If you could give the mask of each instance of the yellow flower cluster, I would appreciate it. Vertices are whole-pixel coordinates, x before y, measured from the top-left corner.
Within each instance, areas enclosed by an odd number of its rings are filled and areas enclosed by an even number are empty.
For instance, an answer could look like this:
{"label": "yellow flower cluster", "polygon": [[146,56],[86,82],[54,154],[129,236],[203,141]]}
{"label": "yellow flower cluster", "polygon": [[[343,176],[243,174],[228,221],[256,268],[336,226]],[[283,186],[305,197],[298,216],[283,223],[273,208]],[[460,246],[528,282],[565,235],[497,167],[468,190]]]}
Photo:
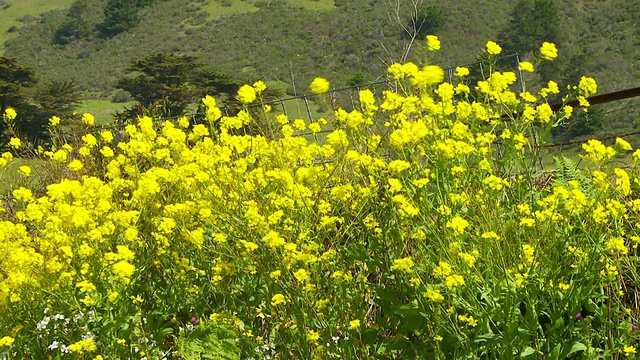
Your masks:
{"label": "yellow flower cluster", "polygon": [[[244,132],[256,120],[250,104],[259,105],[266,86],[261,82],[241,87],[236,98],[247,106],[235,116],[223,116],[213,97],[205,97],[206,123],[193,125],[185,118],[157,123],[145,116],[123,128],[124,138],[116,143],[112,132],[86,133],[77,144],[59,144],[43,153],[46,164],[64,170],[61,179],[35,189],[26,185],[40,172],[23,164],[24,186],[13,188],[0,208],[0,321],[0,346],[25,351],[43,330],[54,332],[75,356],[122,354],[125,344],[135,344],[148,356],[156,356],[166,333],[183,334],[208,321],[219,323],[229,313],[244,356],[264,348],[264,338],[281,351],[305,358],[352,358],[375,351],[364,337],[379,336],[375,341],[400,340],[457,355],[483,341],[473,328],[483,324],[529,321],[518,306],[533,291],[530,300],[543,311],[552,311],[548,304],[568,304],[567,297],[606,288],[585,302],[610,294],[612,307],[624,300],[617,293],[635,268],[632,255],[639,242],[640,212],[638,165],[610,167],[607,160],[634,147],[620,138],[614,148],[594,140],[584,144],[585,157],[596,165],[585,176],[557,179],[537,187],[527,135],[536,123],[549,128],[573,110],[566,106],[558,116],[544,99],[559,92],[559,84],[550,81],[537,94],[512,92],[517,72],[495,72],[477,84],[468,84],[469,69],[457,68],[454,84],[444,83],[444,71],[436,65],[392,64],[387,73],[404,92],[362,90],[358,95],[359,105],[308,124],[304,119],[290,119],[275,108],[258,112],[264,122],[279,133]],[[45,305],[76,319],[73,326],[99,335],[82,337],[49,324],[55,315],[43,312]],[[579,86],[580,97],[596,92],[595,82],[585,78]],[[329,91],[329,81],[317,77],[310,89],[319,94]],[[485,51],[493,57],[502,53],[499,44],[488,42]],[[555,58],[555,47],[545,43],[541,56]],[[440,49],[438,38],[426,37],[428,49]],[[582,332],[567,321],[565,337]],[[9,151],[0,157],[0,167],[14,160]],[[522,62],[520,71],[535,71],[534,63]],[[14,151],[25,145],[18,138],[9,140]],[[420,329],[406,330],[417,317]],[[83,122],[93,124],[92,117],[85,113]],[[59,346],[38,343],[38,349]],[[515,168],[527,174],[511,176]],[[19,319],[43,319],[22,324]],[[151,331],[156,340],[141,337]],[[293,136],[309,128],[311,134]]]}

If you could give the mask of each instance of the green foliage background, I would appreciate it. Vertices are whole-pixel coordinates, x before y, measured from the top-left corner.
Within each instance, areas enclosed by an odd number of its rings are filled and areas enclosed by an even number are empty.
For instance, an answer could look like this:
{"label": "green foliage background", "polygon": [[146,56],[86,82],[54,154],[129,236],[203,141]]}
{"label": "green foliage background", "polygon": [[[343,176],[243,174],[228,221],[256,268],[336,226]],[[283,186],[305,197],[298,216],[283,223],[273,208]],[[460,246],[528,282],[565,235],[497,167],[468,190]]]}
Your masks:
{"label": "green foliage background", "polygon": [[[218,1],[192,1],[166,0],[156,2],[139,9],[140,23],[130,30],[109,38],[91,37],[63,46],[52,44],[55,31],[67,20],[67,9],[54,10],[37,18],[26,19],[19,36],[6,43],[6,55],[17,56],[24,64],[37,68],[41,80],[74,80],[85,89],[99,92],[112,90],[118,78],[124,75],[127,64],[152,52],[179,52],[199,57],[224,72],[239,74],[245,78],[258,77],[290,83],[292,74],[302,84],[308,83],[312,76],[323,75],[337,85],[345,84],[352,75],[359,70],[374,78],[384,73],[385,64],[399,57],[405,39],[398,24],[387,16],[393,9],[386,0],[329,1],[228,1],[229,7]],[[559,17],[560,61],[568,62],[577,53],[585,53],[590,58],[589,75],[596,76],[604,92],[630,85],[639,76],[638,61],[640,39],[638,27],[639,16],[633,0],[609,1],[560,2],[556,5]],[[461,4],[455,1],[438,2],[446,19],[440,32],[444,50],[434,61],[444,64],[455,65],[474,61],[488,38],[495,38],[508,27],[513,3],[505,0],[492,2],[489,10],[485,1],[471,0]],[[93,27],[103,22],[105,0],[84,0],[89,10],[84,19]],[[405,11],[408,22],[411,14]],[[242,13],[231,14],[235,10]]]}

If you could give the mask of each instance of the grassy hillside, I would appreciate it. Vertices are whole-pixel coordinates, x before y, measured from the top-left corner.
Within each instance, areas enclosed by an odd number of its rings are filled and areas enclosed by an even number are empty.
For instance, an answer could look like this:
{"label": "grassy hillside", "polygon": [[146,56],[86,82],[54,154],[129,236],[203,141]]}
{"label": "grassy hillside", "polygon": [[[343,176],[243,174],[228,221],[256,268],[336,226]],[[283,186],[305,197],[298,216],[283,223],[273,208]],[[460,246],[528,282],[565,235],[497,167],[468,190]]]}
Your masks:
{"label": "grassy hillside", "polygon": [[[24,2],[8,1],[12,6],[1,12],[4,22],[49,9],[55,9],[40,16],[23,18],[18,36],[11,36],[5,45],[7,54],[36,69],[42,82],[73,80],[85,90],[106,99],[113,95],[115,82],[126,74],[127,63],[153,52],[175,52],[197,56],[214,70],[228,73],[242,80],[261,79],[289,84],[288,92],[292,94],[294,82],[299,94],[315,76],[325,76],[337,87],[344,85],[358,71],[364,72],[367,82],[384,76],[387,65],[401,57],[407,41],[399,24],[393,20],[393,9],[386,0],[201,0],[197,1],[165,0],[156,2],[140,11],[141,23],[134,28],[109,39],[96,37],[75,41],[65,46],[52,44],[54,33],[64,20],[69,1],[50,1],[45,8],[37,1]],[[634,0],[585,0],[578,2],[557,2],[560,35],[558,67],[577,70],[598,79],[600,93],[636,86],[640,77],[640,15]],[[458,1],[444,0],[436,3],[442,10],[445,20],[438,34],[442,41],[443,51],[430,54],[430,61],[451,66],[474,62],[488,39],[497,39],[508,24],[514,2],[506,0],[470,0],[461,5]],[[94,7],[92,23],[100,23],[105,0],[86,0]],[[423,53],[415,50],[408,59],[423,60]],[[403,23],[409,23],[408,12],[405,8],[401,15]],[[581,56],[583,60],[579,65],[575,60]]]}
{"label": "grassy hillside", "polygon": [[4,42],[18,34],[18,29],[31,19],[36,18],[41,14],[53,10],[57,10],[69,6],[73,0],[4,0],[0,2],[0,54],[5,52]]}

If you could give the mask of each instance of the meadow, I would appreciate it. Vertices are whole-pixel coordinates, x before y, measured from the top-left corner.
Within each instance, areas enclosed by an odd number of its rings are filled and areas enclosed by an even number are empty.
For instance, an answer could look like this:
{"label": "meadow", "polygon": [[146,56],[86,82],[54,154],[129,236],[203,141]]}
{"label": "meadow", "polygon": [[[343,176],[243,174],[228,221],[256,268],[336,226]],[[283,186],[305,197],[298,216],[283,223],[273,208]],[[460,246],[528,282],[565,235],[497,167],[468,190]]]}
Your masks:
{"label": "meadow", "polygon": [[[574,112],[589,110],[588,98],[598,92],[595,80],[584,75],[577,84],[549,83],[534,92],[526,84],[541,64],[554,61],[561,50],[551,43],[542,44],[534,61],[520,63],[525,90],[515,94],[516,73],[492,71],[502,47],[489,40],[484,50],[491,64],[489,78],[471,84],[467,67],[457,67],[452,83],[444,82],[444,70],[427,59],[441,48],[439,39],[431,35],[423,44],[429,51],[424,64],[394,63],[388,69],[389,78],[397,82],[397,91],[359,91],[355,109],[341,109],[311,122],[288,117],[264,106],[261,95],[267,88],[261,80],[241,87],[236,96],[245,108],[235,116],[224,116],[213,97],[205,96],[206,118],[203,124],[192,125],[187,118],[156,122],[147,116],[124,128],[125,137],[117,140],[112,131],[97,128],[93,114],[81,116],[87,131],[73,144],[56,137],[59,119],[51,118],[52,148],[37,149],[15,136],[8,142],[11,149],[0,156],[0,167],[16,168],[0,211],[0,359],[79,359],[313,359],[514,359],[634,358],[639,337],[637,296],[640,213],[639,151],[620,137],[608,145],[594,139],[582,145],[580,156],[587,167],[563,158],[561,171],[541,183],[530,136],[533,126],[543,135]],[[554,113],[546,99],[568,85],[570,92],[562,101],[580,100],[579,109],[566,105]],[[316,77],[308,88],[328,105],[330,82]],[[26,153],[38,154],[37,167],[19,158]],[[9,108],[2,117],[10,124],[16,114]]]}

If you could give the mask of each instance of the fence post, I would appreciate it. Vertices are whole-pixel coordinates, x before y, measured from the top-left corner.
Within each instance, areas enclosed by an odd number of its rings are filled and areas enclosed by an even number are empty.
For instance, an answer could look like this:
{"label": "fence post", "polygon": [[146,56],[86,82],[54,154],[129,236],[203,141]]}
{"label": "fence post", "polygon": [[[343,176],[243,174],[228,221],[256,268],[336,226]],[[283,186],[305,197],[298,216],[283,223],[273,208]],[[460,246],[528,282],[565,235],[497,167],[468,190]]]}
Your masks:
{"label": "fence post", "polygon": [[313,118],[308,101],[308,99],[307,95],[304,95],[303,97],[306,108],[309,118],[309,123],[313,122]]}

